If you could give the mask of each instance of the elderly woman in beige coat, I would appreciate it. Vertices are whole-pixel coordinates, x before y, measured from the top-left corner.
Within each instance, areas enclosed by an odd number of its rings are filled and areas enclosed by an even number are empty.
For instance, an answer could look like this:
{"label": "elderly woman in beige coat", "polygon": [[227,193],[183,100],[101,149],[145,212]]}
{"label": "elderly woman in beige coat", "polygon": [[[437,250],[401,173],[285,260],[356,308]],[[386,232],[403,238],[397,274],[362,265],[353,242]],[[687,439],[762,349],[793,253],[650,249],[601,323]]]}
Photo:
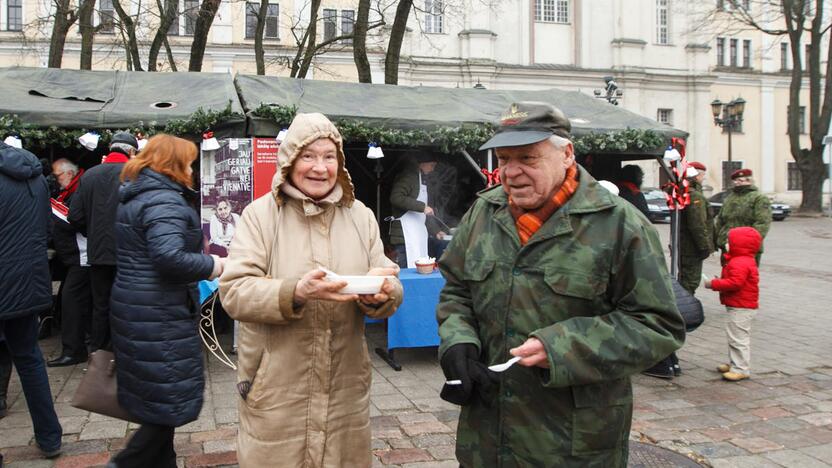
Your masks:
{"label": "elderly woman in beige coat", "polygon": [[371,467],[369,408],[371,369],[364,334],[364,317],[381,318],[391,316],[402,300],[402,284],[393,276],[385,280],[381,293],[373,295],[355,295],[338,293],[347,283],[326,280],[320,266],[344,275],[397,275],[397,266],[385,257],[377,223],[372,212],[354,197],[353,185],[346,169],[341,136],[336,127],[322,114],[297,114],[278,152],[278,167],[271,193],[256,200],[243,211],[220,283],[220,299],[231,317],[241,322],[238,353],[238,382],[240,422],[237,457],[241,467]]}

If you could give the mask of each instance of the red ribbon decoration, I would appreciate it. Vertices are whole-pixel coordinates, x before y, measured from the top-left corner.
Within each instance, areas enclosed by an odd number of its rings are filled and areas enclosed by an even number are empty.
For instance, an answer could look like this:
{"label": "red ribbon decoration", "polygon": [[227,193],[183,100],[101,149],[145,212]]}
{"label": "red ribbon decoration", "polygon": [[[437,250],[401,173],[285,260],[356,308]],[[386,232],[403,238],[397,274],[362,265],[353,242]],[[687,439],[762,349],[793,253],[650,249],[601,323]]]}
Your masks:
{"label": "red ribbon decoration", "polygon": [[206,140],[214,137],[214,135],[213,131],[207,131],[203,133],[203,139]]}
{"label": "red ribbon decoration", "polygon": [[671,146],[677,149],[682,158],[671,169],[675,176],[677,183],[673,181],[668,182],[663,188],[664,189],[668,207],[672,210],[680,210],[690,204],[689,183],[687,176],[688,163],[685,156],[686,148],[686,144],[685,139],[674,137],[671,140]]}
{"label": "red ribbon decoration", "polygon": [[489,188],[493,186],[493,185],[497,185],[501,184],[499,172],[499,167],[490,172],[486,169],[482,167],[481,172],[486,178],[486,187]]}

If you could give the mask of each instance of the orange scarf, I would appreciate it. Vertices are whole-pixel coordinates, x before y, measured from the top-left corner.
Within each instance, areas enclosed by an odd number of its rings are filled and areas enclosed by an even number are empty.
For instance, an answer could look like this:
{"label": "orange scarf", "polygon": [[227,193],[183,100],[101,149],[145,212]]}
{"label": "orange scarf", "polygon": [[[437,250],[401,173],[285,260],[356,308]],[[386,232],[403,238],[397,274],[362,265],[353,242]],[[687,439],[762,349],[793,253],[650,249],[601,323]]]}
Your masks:
{"label": "orange scarf", "polygon": [[577,166],[573,165],[568,168],[563,182],[559,190],[539,208],[533,211],[525,211],[515,206],[509,195],[509,206],[511,213],[515,220],[516,226],[520,239],[521,245],[526,245],[529,240],[535,232],[540,229],[550,216],[568,201],[578,188],[579,182],[577,178]]}

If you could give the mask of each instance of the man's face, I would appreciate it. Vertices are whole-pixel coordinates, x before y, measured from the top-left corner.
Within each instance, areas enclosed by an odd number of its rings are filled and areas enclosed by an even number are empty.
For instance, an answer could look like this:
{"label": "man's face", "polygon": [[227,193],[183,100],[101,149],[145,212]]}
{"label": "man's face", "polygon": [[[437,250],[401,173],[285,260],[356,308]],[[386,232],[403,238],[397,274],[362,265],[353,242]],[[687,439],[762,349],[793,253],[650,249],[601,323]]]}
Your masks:
{"label": "man's face", "polygon": [[751,177],[739,177],[735,179],[733,179],[733,183],[734,187],[745,186],[751,185],[753,182]]}
{"label": "man's face", "polygon": [[68,170],[62,170],[63,168],[57,165],[53,164],[52,169],[61,189],[64,189],[68,187],[75,175],[75,172]]}
{"label": "man's face", "polygon": [[557,149],[548,139],[531,145],[497,148],[496,152],[499,163],[501,181],[505,192],[509,195],[516,206],[527,211],[536,209],[543,205],[563,183],[567,169],[575,162],[573,146],[570,142],[564,149]]}
{"label": "man's face", "polygon": [[419,167],[422,173],[425,174],[429,174],[434,171],[435,168],[437,164],[436,160],[431,162],[425,162],[419,163]]}

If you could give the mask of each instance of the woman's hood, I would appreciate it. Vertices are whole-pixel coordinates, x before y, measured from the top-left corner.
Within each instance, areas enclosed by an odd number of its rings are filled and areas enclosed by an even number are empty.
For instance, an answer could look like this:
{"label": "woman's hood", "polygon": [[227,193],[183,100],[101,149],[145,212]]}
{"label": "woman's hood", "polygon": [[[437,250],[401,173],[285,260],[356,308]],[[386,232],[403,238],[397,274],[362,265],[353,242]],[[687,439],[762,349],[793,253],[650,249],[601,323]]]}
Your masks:
{"label": "woman's hood", "polygon": [[323,138],[329,138],[336,144],[338,161],[338,174],[336,183],[341,186],[343,193],[340,202],[350,207],[355,198],[354,191],[350,176],[345,167],[345,157],[343,149],[343,141],[340,133],[333,123],[324,115],[319,113],[308,113],[304,114],[297,114],[291,124],[284,139],[280,144],[278,155],[278,168],[272,182],[272,193],[279,205],[285,195],[281,194],[281,188],[289,179],[289,170],[303,148],[316,140]]}
{"label": "woman's hood", "polygon": [[36,156],[27,150],[16,148],[0,142],[0,172],[14,179],[23,181],[31,179],[42,175],[42,165]]}

